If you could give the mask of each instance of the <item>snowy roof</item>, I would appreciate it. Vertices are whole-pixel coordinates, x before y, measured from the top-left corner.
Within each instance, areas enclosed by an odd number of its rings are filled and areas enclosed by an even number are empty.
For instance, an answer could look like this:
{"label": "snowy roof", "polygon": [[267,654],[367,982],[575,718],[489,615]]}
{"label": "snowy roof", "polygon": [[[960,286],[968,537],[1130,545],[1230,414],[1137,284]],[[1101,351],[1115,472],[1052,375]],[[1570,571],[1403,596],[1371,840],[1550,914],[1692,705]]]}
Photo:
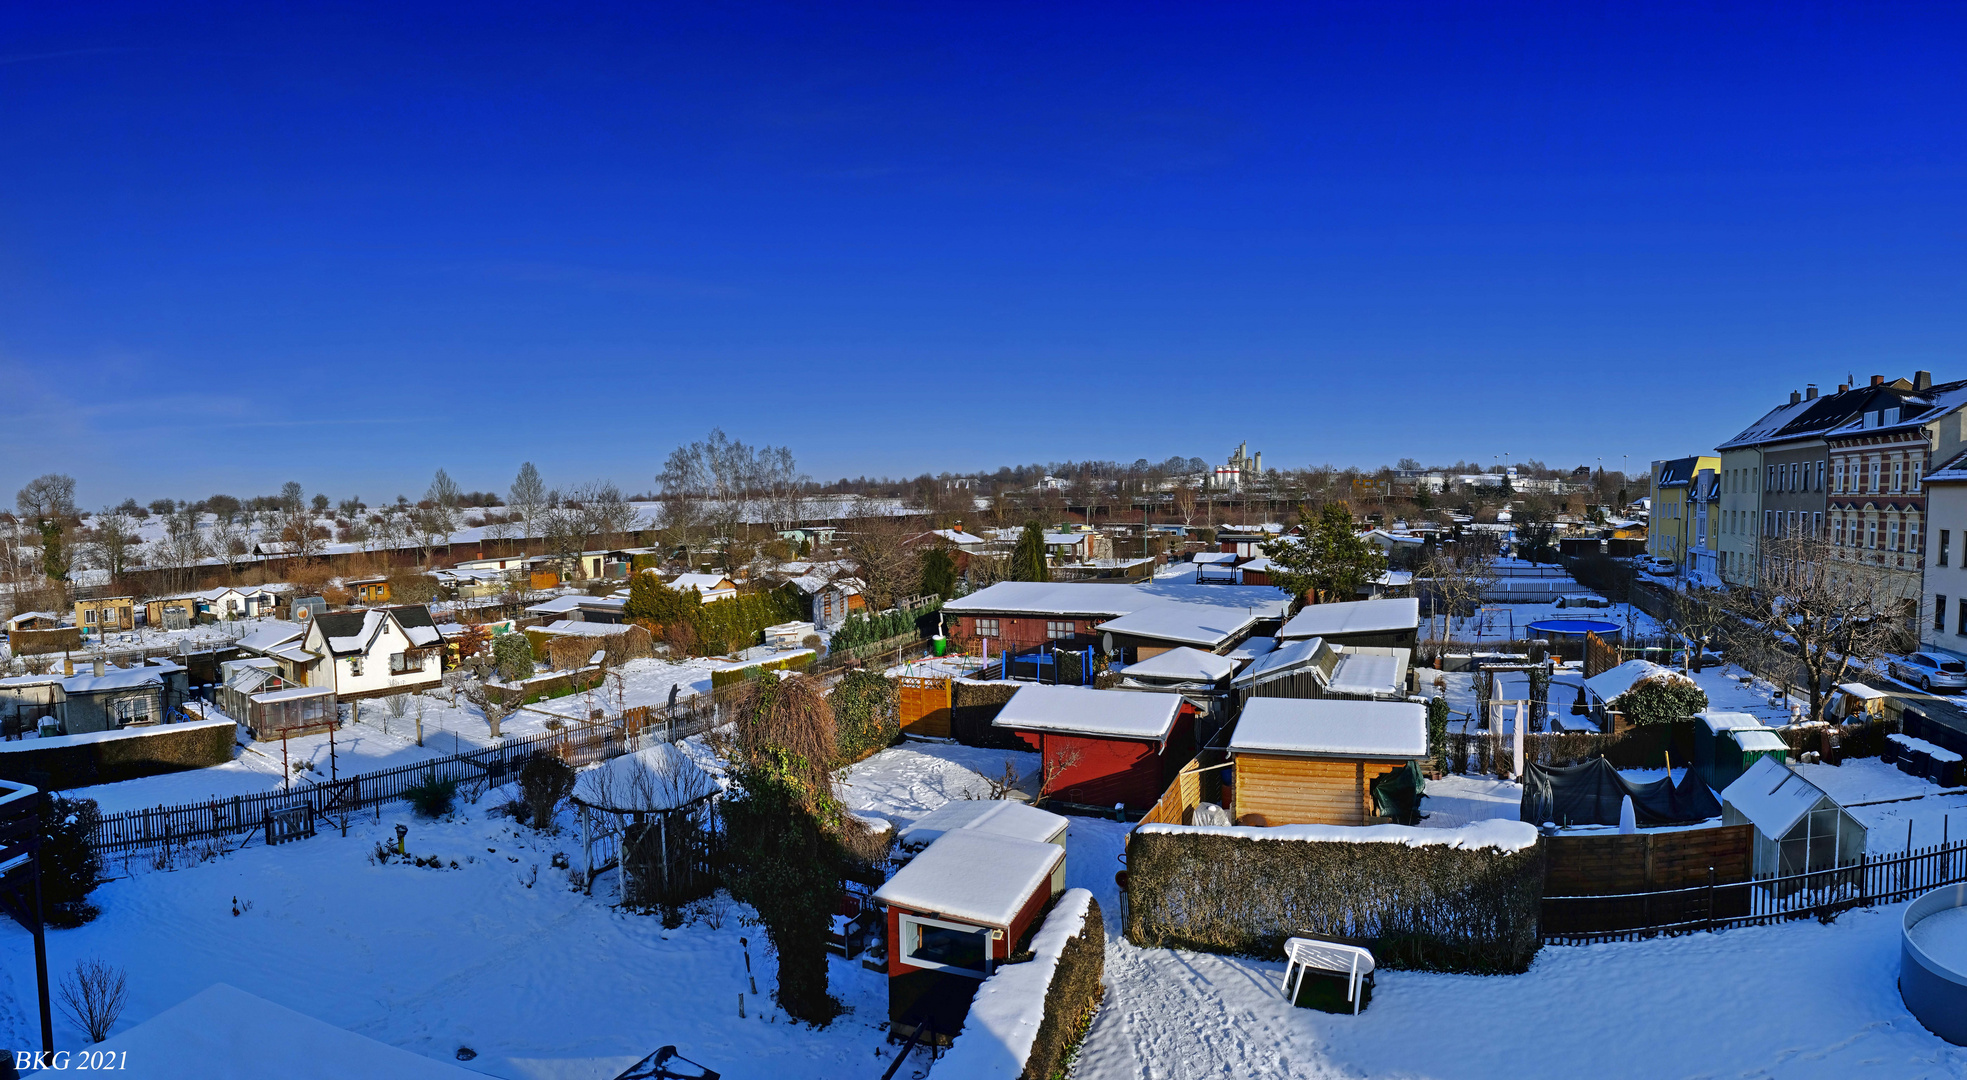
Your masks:
{"label": "snowy roof", "polygon": [[1047,888],[1052,872],[1065,857],[1065,850],[1057,845],[972,830],[956,830],[934,841],[877,891],[874,898],[885,904],[981,925],[1008,929],[1020,910],[1038,890]]}
{"label": "snowy roof", "polygon": [[694,588],[705,594],[715,591],[729,591],[735,588],[726,576],[718,574],[694,573],[683,573],[667,584],[676,591],[682,591]]}
{"label": "snowy roof", "polygon": [[986,539],[975,534],[946,529],[930,530],[927,535],[932,535],[961,546],[975,545],[989,543]]}
{"label": "snowy roof", "polygon": [[174,665],[169,666],[122,669],[108,668],[103,675],[82,674],[66,677],[62,680],[65,693],[72,695],[141,687],[146,685],[161,684],[166,673],[182,670]]}
{"label": "snowy roof", "polygon": [[944,610],[953,614],[1081,615],[1120,618],[1159,602],[1178,601],[1192,606],[1220,608],[1240,614],[1252,608],[1266,617],[1280,617],[1288,607],[1288,596],[1273,587],[1248,587],[1234,589],[1176,581],[1155,581],[1139,583],[1073,582],[1000,582],[945,604]]}
{"label": "snowy roof", "polygon": [[327,1080],[345,1077],[388,1077],[394,1080],[469,1080],[482,1075],[345,1030],[223,983],[217,983],[142,1023],[114,1035],[92,1049],[143,1062],[143,1075],[161,1080],[241,1080],[277,1076],[292,1080]]}
{"label": "snowy roof", "polygon": [[577,610],[583,601],[589,598],[576,594],[569,594],[555,597],[526,607],[525,611],[543,616],[561,614]]}
{"label": "snowy roof", "polygon": [[1686,676],[1675,670],[1646,660],[1634,659],[1621,664],[1587,680],[1584,684],[1602,701],[1610,703],[1644,679],[1661,676],[1693,683]]}
{"label": "snowy roof", "polygon": [[251,700],[257,703],[273,703],[306,698],[332,696],[334,692],[330,687],[296,687],[251,695]]}
{"label": "snowy roof", "polygon": [[1284,625],[1278,636],[1286,639],[1414,630],[1419,626],[1419,602],[1417,598],[1392,598],[1310,605]]}
{"label": "snowy roof", "polygon": [[1266,655],[1277,649],[1278,643],[1275,638],[1264,636],[1253,636],[1239,643],[1225,655],[1231,660],[1247,661]]}
{"label": "snowy roof", "polygon": [[1087,687],[1032,684],[1020,687],[992,721],[993,726],[1038,731],[1108,736],[1158,741],[1168,737],[1183,701],[1180,695],[1091,689]]}
{"label": "snowy roof", "polygon": [[1332,651],[1325,646],[1322,637],[1283,642],[1273,650],[1259,657],[1235,678],[1234,685],[1241,687],[1264,682],[1309,664],[1318,663],[1322,658],[1331,656]]}
{"label": "snowy roof", "polygon": [[1827,800],[1836,805],[1825,792],[1796,773],[1787,765],[1773,757],[1765,756],[1757,759],[1743,775],[1728,786],[1722,793],[1723,804],[1732,806],[1766,836],[1777,839],[1784,837],[1805,815]]}
{"label": "snowy roof", "polygon": [[1060,842],[1069,822],[1063,816],[1039,809],[1028,804],[1007,800],[954,799],[922,817],[901,834],[901,844],[910,847],[920,847],[933,842],[947,833],[962,830],[981,832],[1030,841],[1048,843]]}
{"label": "snowy roof", "polygon": [[628,633],[633,628],[631,624],[598,623],[568,620],[558,620],[548,625],[530,628],[539,632],[556,635],[597,637],[616,636]]}
{"label": "snowy roof", "polygon": [[1761,728],[1765,726],[1760,719],[1748,713],[1711,711],[1695,715],[1695,719],[1705,723],[1711,733],[1718,735],[1727,731]]}
{"label": "snowy roof", "polygon": [[1238,556],[1232,552],[1205,552],[1194,553],[1189,561],[1198,564],[1210,565],[1215,564],[1234,563]]}
{"label": "snowy roof", "polygon": [[1127,676],[1139,676],[1160,679],[1176,679],[1215,682],[1233,673],[1239,665],[1235,659],[1181,646],[1124,668],[1122,673]]}
{"label": "snowy roof", "polygon": [[1337,757],[1412,758],[1423,756],[1427,750],[1425,707],[1415,702],[1364,701],[1344,699],[1294,699],[1259,697],[1247,701],[1229,747],[1234,752],[1266,752]]}
{"label": "snowy roof", "polygon": [[615,810],[650,812],[670,810],[685,806],[721,790],[716,780],[674,744],[660,743],[653,747],[613,759],[579,774],[572,797],[592,807]]}
{"label": "snowy roof", "polygon": [[1100,623],[1099,630],[1157,640],[1181,642],[1215,648],[1250,628],[1255,622],[1273,615],[1268,607],[1253,606],[1245,609],[1207,607],[1180,601],[1164,601],[1147,605],[1129,614]]}
{"label": "snowy roof", "polygon": [[1888,696],[1883,692],[1863,684],[1854,682],[1838,684],[1837,689],[1854,698],[1862,700],[1882,699]]}
{"label": "snowy roof", "polygon": [[1329,685],[1332,690],[1349,693],[1395,694],[1402,689],[1409,663],[1410,649],[1341,647],[1337,649],[1338,661],[1331,674]]}
{"label": "snowy roof", "polygon": [[276,620],[271,620],[255,629],[239,641],[238,645],[242,650],[258,653],[266,653],[276,647],[298,639],[304,631],[301,624]]}
{"label": "snowy roof", "polygon": [[268,650],[268,655],[295,663],[306,664],[311,663],[319,659],[314,653],[297,644],[290,644]]}
{"label": "snowy roof", "polygon": [[1777,751],[1785,751],[1789,749],[1787,742],[1771,728],[1739,728],[1731,730],[1728,734],[1742,750],[1758,752]]}

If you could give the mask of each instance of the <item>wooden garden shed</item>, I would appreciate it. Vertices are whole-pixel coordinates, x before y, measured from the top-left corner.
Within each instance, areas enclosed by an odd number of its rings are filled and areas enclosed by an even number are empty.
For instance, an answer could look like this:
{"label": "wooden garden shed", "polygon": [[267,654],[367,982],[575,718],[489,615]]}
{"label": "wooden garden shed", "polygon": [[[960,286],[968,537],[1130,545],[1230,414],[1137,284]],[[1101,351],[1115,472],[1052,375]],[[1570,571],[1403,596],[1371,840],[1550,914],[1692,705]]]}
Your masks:
{"label": "wooden garden shed", "polygon": [[1725,790],[1761,757],[1772,756],[1779,761],[1786,761],[1789,748],[1781,736],[1750,714],[1737,712],[1707,712],[1696,715],[1693,769],[1715,791]]}
{"label": "wooden garden shed", "polygon": [[907,1037],[923,1022],[932,1026],[936,1043],[945,1043],[961,1030],[978,985],[1018,950],[1063,886],[1064,847],[975,829],[956,829],[935,840],[875,892],[874,899],[887,907],[889,1004],[891,1032]]}
{"label": "wooden garden shed", "polygon": [[1425,708],[1420,703],[1330,699],[1262,698],[1249,699],[1228,746],[1233,763],[1233,814],[1237,824],[1273,826],[1291,824],[1361,825],[1373,823],[1372,781],[1427,755]]}
{"label": "wooden garden shed", "polygon": [[1198,709],[1178,694],[1094,689],[1085,687],[1033,684],[1020,687],[992,721],[993,726],[1013,731],[1042,755],[1047,797],[1067,802],[1100,807],[1123,806],[1131,813],[1154,805],[1177,771],[1194,756],[1194,724]]}

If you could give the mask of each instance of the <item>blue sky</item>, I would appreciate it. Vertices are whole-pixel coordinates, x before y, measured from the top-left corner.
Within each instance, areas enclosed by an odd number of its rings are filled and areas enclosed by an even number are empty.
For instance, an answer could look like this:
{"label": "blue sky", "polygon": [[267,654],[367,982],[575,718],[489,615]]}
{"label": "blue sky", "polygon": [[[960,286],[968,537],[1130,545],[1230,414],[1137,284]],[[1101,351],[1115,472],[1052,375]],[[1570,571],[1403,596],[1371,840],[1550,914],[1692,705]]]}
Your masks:
{"label": "blue sky", "polygon": [[1910,5],[917,5],[11,5],[0,9],[0,489],[53,469],[77,475],[83,503],[270,491],[290,477],[336,496],[418,494],[440,464],[469,488],[501,489],[528,458],[556,485],[598,477],[645,489],[669,448],[719,425],[739,439],[789,444],[812,475],[907,474],[1085,457],[1221,456],[1245,438],[1274,465],[1536,457],[1552,463],[1643,461],[1711,447],[1803,383],[1927,369],[1967,378],[1962,284],[1967,44],[1959,11]]}

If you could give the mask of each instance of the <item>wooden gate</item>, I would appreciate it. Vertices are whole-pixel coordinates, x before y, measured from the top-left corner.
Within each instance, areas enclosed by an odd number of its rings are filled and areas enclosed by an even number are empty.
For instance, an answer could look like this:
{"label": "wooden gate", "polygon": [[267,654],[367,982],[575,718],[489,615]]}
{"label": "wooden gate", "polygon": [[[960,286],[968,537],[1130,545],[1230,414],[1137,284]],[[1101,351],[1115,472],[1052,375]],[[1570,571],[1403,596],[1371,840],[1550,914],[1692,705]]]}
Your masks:
{"label": "wooden gate", "polygon": [[949,678],[903,676],[898,679],[898,695],[899,725],[905,734],[949,739],[951,732],[952,684]]}

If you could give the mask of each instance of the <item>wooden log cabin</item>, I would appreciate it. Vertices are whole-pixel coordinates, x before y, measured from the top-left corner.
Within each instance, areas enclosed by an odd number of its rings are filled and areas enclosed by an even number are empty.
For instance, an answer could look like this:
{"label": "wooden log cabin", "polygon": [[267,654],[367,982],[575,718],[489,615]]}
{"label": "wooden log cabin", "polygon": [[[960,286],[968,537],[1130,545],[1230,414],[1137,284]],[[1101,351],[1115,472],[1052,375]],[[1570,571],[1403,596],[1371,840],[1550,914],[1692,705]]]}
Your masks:
{"label": "wooden log cabin", "polygon": [[1230,740],[1234,820],[1241,825],[1273,826],[1290,824],[1361,825],[1378,823],[1372,803],[1372,781],[1427,754],[1425,708],[1420,703],[1335,699],[1294,699],[1261,697],[1249,699]]}

